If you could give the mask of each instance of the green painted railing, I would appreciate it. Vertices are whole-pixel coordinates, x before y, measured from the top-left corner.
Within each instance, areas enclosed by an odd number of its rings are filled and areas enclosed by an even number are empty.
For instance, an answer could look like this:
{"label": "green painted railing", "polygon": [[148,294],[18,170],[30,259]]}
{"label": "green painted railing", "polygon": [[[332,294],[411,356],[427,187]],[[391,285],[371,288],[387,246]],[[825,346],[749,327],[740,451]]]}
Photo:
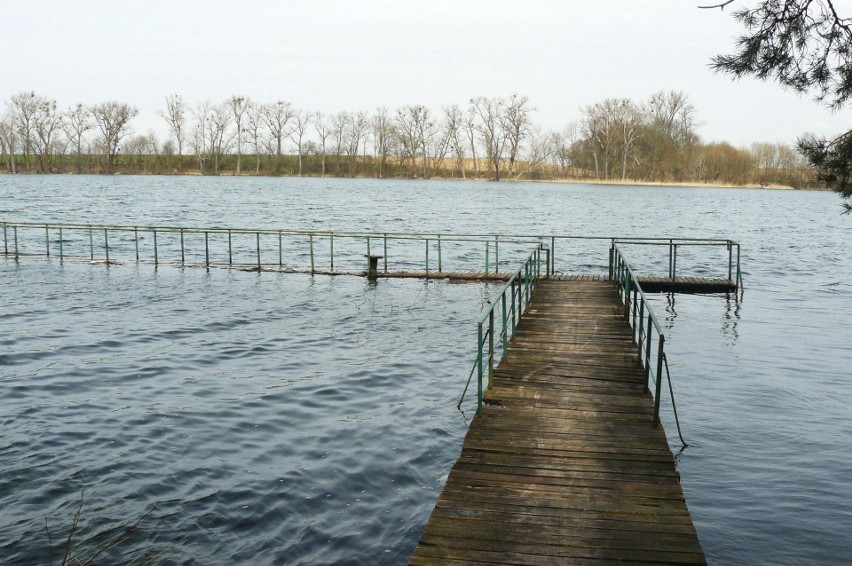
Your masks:
{"label": "green painted railing", "polygon": [[[477,326],[477,356],[458,405],[460,407],[468,390],[474,373],[477,375],[477,414],[481,412],[484,392],[492,383],[495,366],[495,355],[498,349],[503,356],[507,356],[509,343],[514,334],[520,321],[531,301],[539,281],[542,277],[542,256],[544,255],[545,272],[550,260],[549,250],[540,244],[512,275],[490,302],[490,306],[480,319]],[[499,334],[496,333],[495,317],[499,317],[500,323]]]}
{"label": "green painted railing", "polygon": [[[551,251],[544,270],[549,274],[559,272],[581,273],[597,269],[606,259],[606,247],[596,246],[598,242],[627,242],[669,246],[671,259],[669,272],[673,278],[678,266],[678,248],[690,245],[729,245],[729,279],[739,282],[739,245],[729,240],[717,239],[651,238],[640,239],[593,235],[581,236],[537,234],[363,232],[345,231],[120,225],[115,224],[49,223],[0,221],[3,231],[3,251],[6,256],[42,255],[110,262],[128,259],[144,262],[205,266],[238,266],[280,268],[296,264],[297,268],[317,272],[331,272],[368,266],[364,255],[383,255],[379,270],[385,273],[392,269],[416,269],[433,274],[448,271],[465,271],[497,275],[505,279],[505,265],[517,265],[531,245],[544,244]],[[65,239],[73,236],[85,240],[84,244]],[[462,265],[459,259],[462,254],[469,259]],[[464,253],[452,253],[461,246],[465,247]],[[732,275],[735,262],[737,276]]]}
{"label": "green painted railing", "polygon": [[646,387],[650,390],[651,384],[654,383],[654,427],[660,424],[659,414],[663,364],[665,360],[665,334],[642,289],[635,271],[625,258],[617,244],[613,243],[611,251],[610,279],[616,281],[624,308],[625,317],[633,330],[633,338],[638,347],[639,359],[646,373]]}
{"label": "green painted railing", "polygon": [[[611,279],[613,275],[614,258],[613,254],[616,244],[621,244],[625,246],[651,246],[667,248],[668,256],[668,267],[666,276],[673,281],[678,275],[678,250],[685,248],[724,248],[727,253],[727,280],[739,289],[742,283],[741,260],[741,247],[739,243],[732,240],[718,239],[661,238],[612,238],[610,250],[609,275]],[[643,275],[652,275],[649,269],[644,269]]]}
{"label": "green painted railing", "polygon": [[[184,265],[214,266],[219,265],[252,267],[257,269],[293,266],[310,271],[327,273],[353,266],[368,267],[368,261],[359,256],[378,256],[382,259],[381,272],[387,273],[391,270],[418,269],[429,276],[455,269],[506,278],[499,269],[520,255],[519,250],[538,243],[540,238],[533,236],[508,236],[481,234],[461,234],[261,229],[206,227],[144,226],[94,224],[11,222],[2,223],[4,255],[16,258],[27,255],[57,256],[61,260],[75,258],[108,263],[122,259]],[[447,264],[461,255],[482,258],[477,262],[480,268]],[[464,253],[446,254],[449,246],[464,247]],[[78,239],[72,250],[67,239],[73,235]],[[243,240],[239,250],[234,246],[237,239]],[[501,266],[501,246],[504,258]]]}

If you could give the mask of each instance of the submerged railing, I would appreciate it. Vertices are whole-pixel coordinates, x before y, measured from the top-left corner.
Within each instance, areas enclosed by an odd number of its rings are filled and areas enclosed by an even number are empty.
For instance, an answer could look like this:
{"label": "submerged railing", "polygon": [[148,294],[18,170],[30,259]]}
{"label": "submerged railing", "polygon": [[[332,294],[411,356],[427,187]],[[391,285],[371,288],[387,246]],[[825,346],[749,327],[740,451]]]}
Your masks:
{"label": "submerged railing", "polygon": [[[530,303],[538,283],[542,275],[542,254],[545,254],[545,266],[550,262],[550,251],[540,244],[512,275],[490,302],[490,306],[478,322],[477,333],[477,357],[457,406],[461,407],[475,371],[477,378],[477,414],[481,412],[484,391],[492,383],[495,365],[495,355],[498,348],[504,357],[508,351],[509,340],[514,336],[517,326]],[[499,335],[495,335],[495,316],[500,316],[501,325]],[[500,341],[495,347],[495,338]]]}
{"label": "submerged railing", "polygon": [[546,275],[562,272],[579,273],[599,272],[606,261],[606,249],[601,242],[669,246],[669,276],[680,272],[678,250],[688,246],[728,246],[729,279],[740,282],[739,243],[720,239],[646,238],[640,239],[590,235],[584,236],[528,234],[366,232],[288,229],[254,229],[211,227],[145,226],[106,224],[54,223],[0,221],[3,232],[3,253],[7,256],[43,256],[104,262],[108,265],[125,260],[184,266],[231,267],[254,269],[291,269],[313,273],[365,272],[369,265],[364,256],[379,258],[376,267],[379,273],[404,270],[417,270],[416,276],[436,277],[447,271],[461,271],[505,280],[510,273],[502,270],[523,260],[532,245],[545,245],[550,251],[545,266]]}
{"label": "submerged railing", "polygon": [[448,271],[447,259],[455,263],[448,267],[503,278],[501,267],[515,262],[530,245],[540,240],[534,236],[510,236],[475,234],[457,234],[225,228],[219,227],[191,227],[15,222],[1,222],[3,233],[3,251],[6,256],[54,255],[61,259],[81,259],[109,264],[122,260],[151,261],[156,265],[232,266],[257,269],[272,268],[294,268],[313,273],[336,273],[370,266],[364,257],[382,260],[379,270],[384,274],[394,270],[417,270],[427,277]]}

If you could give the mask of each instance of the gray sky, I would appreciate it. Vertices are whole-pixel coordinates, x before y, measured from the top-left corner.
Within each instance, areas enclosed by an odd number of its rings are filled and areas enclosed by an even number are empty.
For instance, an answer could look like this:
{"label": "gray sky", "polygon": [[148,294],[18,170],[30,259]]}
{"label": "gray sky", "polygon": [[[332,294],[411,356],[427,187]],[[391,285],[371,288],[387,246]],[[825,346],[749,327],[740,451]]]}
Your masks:
{"label": "gray sky", "polygon": [[[730,51],[739,28],[727,11],[696,9],[701,0],[513,0],[433,0],[425,3],[400,0],[315,0],[291,1],[229,0],[124,2],[113,0],[42,0],[36,3],[7,1],[0,12],[4,54],[0,68],[0,97],[31,90],[57,100],[61,107],[115,100],[136,106],[141,114],[131,123],[138,134],[152,129],[165,136],[165,124],[157,115],[167,94],[178,93],[191,105],[206,99],[216,103],[234,94],[247,95],[260,103],[283,99],[302,109],[332,113],[421,103],[436,111],[448,103],[466,104],[472,96],[526,95],[537,110],[533,121],[545,128],[559,130],[580,117],[580,108],[608,97],[628,97],[638,101],[661,89],[685,91],[696,108],[702,139],[748,145],[755,141],[790,142],[806,131],[834,135],[852,126],[852,110],[832,113],[811,100],[783,90],[777,85],[746,79],[735,82],[708,69],[712,55]],[[852,16],[852,0],[835,2],[844,15]],[[737,0],[736,6],[754,5],[751,0]]]}

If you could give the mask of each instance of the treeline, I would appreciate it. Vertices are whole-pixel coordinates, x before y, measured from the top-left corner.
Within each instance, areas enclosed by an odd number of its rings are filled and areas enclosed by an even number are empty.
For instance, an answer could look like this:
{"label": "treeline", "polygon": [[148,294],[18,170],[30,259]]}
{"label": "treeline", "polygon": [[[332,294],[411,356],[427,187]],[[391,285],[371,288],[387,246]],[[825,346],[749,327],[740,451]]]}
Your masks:
{"label": "treeline", "polygon": [[475,97],[466,106],[450,105],[435,111],[422,105],[407,105],[391,110],[382,106],[372,113],[343,111],[331,115],[295,108],[285,100],[260,104],[245,96],[233,96],[217,104],[205,101],[190,106],[180,95],[169,95],[159,113],[168,135],[164,140],[155,133],[137,134],[131,128],[138,109],[116,101],[60,109],[56,101],[30,91],[10,97],[0,118],[0,171],[58,173],[234,174],[506,179],[692,182],[807,186],[813,174],[793,147],[782,144],[755,144],[750,148],[737,148],[725,143],[703,143],[697,134],[696,110],[681,92],[660,92],[639,103],[628,99],[607,99],[581,109],[581,119],[560,131],[546,131],[532,121],[534,110],[527,97],[515,94],[504,98]]}

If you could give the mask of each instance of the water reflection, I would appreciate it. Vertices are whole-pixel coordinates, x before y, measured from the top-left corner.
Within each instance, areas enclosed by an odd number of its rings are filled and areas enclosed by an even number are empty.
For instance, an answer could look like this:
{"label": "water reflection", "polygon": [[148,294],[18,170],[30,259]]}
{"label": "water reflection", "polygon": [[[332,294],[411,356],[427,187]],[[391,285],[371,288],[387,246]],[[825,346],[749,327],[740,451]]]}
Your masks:
{"label": "water reflection", "polygon": [[674,325],[674,321],[677,317],[677,313],[675,307],[676,298],[676,293],[666,293],[666,303],[665,312],[666,310],[665,325],[666,329],[671,329]]}
{"label": "water reflection", "polygon": [[738,330],[738,326],[741,316],[740,312],[741,308],[741,297],[736,293],[726,293],[725,300],[726,304],[722,322],[722,334],[726,339],[726,343],[731,346],[736,344],[739,338]]}

